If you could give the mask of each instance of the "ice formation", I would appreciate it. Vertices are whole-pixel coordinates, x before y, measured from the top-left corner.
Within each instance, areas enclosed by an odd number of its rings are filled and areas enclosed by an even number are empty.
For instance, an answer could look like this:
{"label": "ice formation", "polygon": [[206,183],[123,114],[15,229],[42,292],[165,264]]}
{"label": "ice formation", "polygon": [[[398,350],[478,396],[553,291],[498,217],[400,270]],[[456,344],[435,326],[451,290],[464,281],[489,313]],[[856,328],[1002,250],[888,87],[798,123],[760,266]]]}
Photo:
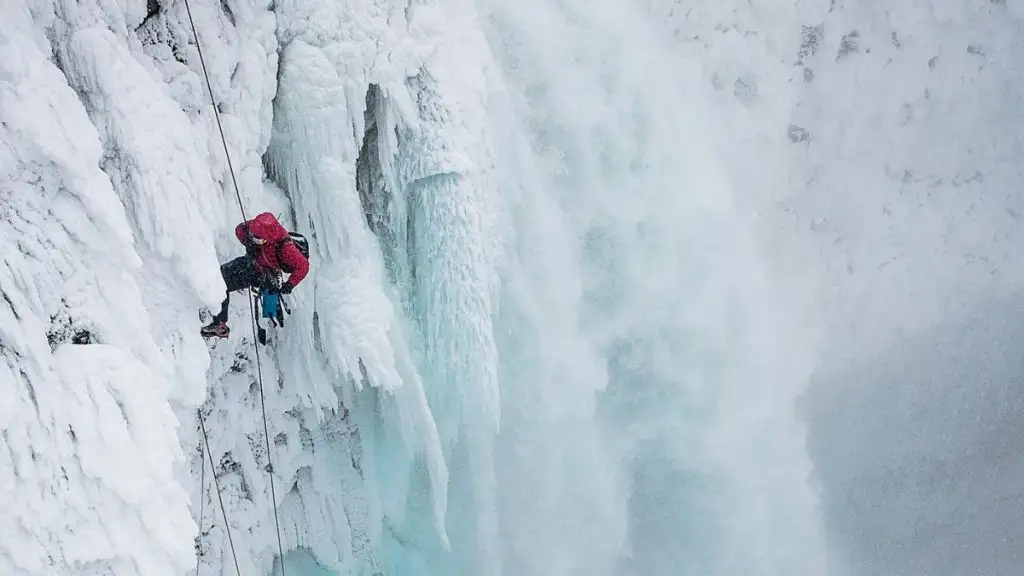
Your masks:
{"label": "ice formation", "polygon": [[[819,352],[820,319],[847,321],[846,342],[863,342],[893,326],[876,319],[902,311],[908,325],[945,297],[1014,280],[949,279],[927,299],[908,294],[866,307],[843,304],[842,293],[866,298],[875,279],[891,287],[921,272],[913,266],[861,271],[890,237],[920,264],[928,248],[896,225],[858,244],[855,227],[871,220],[855,192],[902,184],[916,196],[875,206],[919,217],[932,241],[982,222],[1007,223],[1003,202],[982,203],[977,170],[954,146],[907,158],[871,148],[885,134],[887,147],[911,150],[935,134],[923,116],[948,115],[957,99],[941,92],[961,77],[998,89],[998,79],[968,69],[1012,45],[1012,31],[995,26],[985,44],[950,26],[972,14],[936,2],[927,27],[913,29],[914,10],[830,7],[828,2],[705,3],[551,0],[189,0],[234,173],[230,172],[183,0],[6,0],[0,39],[0,385],[6,394],[0,426],[0,478],[8,508],[0,527],[0,573],[20,574],[234,574],[228,526],[242,575],[280,573],[278,527],[289,574],[430,575],[826,574],[826,549],[802,429],[792,409]],[[244,296],[233,298],[230,339],[204,345],[197,328],[223,295],[217,264],[242,253],[231,231],[241,217],[233,175],[247,216],[268,210],[312,242],[311,274],[289,299],[293,312],[265,347],[254,348]],[[920,198],[929,186],[969,191],[974,218],[942,220],[953,199],[932,212]],[[892,84],[876,110],[857,106],[849,94],[878,71]],[[1011,244],[978,235],[969,246],[991,261]],[[938,73],[925,92],[887,75]],[[993,2],[978,22],[1019,15],[1019,8]],[[1011,100],[996,112],[977,111],[963,123],[1003,121]],[[859,266],[849,282],[828,283],[839,263]],[[214,467],[205,460],[196,413],[204,415]],[[925,127],[889,138],[886,122]],[[1001,164],[983,177],[1006,183],[1013,172]],[[934,262],[973,252],[953,243]],[[999,153],[1019,151],[1019,140],[1002,135]],[[947,59],[948,34],[966,45]],[[969,158],[990,158],[980,140]]]}

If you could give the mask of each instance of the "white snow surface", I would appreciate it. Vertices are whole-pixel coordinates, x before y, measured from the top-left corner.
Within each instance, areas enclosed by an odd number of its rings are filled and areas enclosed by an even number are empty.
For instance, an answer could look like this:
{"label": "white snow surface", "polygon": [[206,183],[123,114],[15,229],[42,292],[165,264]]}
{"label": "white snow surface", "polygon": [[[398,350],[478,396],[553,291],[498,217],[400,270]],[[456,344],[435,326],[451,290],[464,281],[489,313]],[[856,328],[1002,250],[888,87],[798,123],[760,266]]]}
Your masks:
{"label": "white snow surface", "polygon": [[[821,359],[868,354],[899,334],[940,320],[965,303],[1024,285],[1012,248],[1020,244],[1018,133],[1020,93],[1012,84],[1022,12],[1013,2],[920,2],[874,8],[823,0],[694,3],[674,0],[189,0],[230,157],[230,170],[183,0],[4,0],[0,36],[0,328],[0,481],[7,506],[0,524],[0,574],[235,574],[281,574],[280,535],[287,574],[544,576],[674,574],[814,575],[843,573],[830,549],[795,402]],[[205,345],[197,330],[224,295],[218,265],[243,253],[232,232],[241,217],[234,181],[247,217],[269,210],[311,242],[311,273],[288,300],[292,311],[266,347],[254,347],[245,292],[232,296],[231,338]],[[211,453],[204,448],[196,414],[204,417]]]}

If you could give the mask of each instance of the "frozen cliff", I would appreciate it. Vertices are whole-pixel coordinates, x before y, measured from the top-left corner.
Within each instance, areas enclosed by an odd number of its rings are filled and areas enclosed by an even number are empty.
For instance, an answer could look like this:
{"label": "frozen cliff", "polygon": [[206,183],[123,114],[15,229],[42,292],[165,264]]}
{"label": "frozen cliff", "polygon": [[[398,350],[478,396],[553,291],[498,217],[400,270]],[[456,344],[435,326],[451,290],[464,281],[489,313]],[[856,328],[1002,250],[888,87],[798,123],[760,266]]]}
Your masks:
{"label": "frozen cliff", "polygon": [[[189,0],[199,46],[183,0],[4,0],[0,36],[0,379],[0,480],[7,512],[0,521],[0,574],[235,574],[286,574],[551,576],[680,574],[807,575],[842,573],[825,540],[834,511],[823,514],[818,494],[828,446],[808,443],[793,403],[824,359],[867,355],[902,333],[943,319],[963,302],[1020,288],[1011,248],[1020,241],[1016,131],[1006,129],[1021,98],[1012,82],[1021,8],[998,2],[938,3],[879,9],[828,1],[704,3],[567,0]],[[244,293],[233,297],[230,339],[204,343],[197,330],[224,295],[218,265],[243,253],[232,232],[244,214],[272,213],[311,241],[311,274],[288,300],[293,314],[256,349]],[[208,431],[209,454],[198,429],[200,413]]]}

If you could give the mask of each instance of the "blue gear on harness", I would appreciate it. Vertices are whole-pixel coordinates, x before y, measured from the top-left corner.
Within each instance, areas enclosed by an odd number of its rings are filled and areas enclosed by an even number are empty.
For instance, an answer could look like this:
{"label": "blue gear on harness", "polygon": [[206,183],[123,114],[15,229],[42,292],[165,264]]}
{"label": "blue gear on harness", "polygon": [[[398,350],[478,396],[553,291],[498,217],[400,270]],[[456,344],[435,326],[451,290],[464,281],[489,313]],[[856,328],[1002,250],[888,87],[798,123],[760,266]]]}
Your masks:
{"label": "blue gear on harness", "polygon": [[276,318],[280,302],[280,294],[275,292],[270,292],[264,291],[262,294],[262,318]]}

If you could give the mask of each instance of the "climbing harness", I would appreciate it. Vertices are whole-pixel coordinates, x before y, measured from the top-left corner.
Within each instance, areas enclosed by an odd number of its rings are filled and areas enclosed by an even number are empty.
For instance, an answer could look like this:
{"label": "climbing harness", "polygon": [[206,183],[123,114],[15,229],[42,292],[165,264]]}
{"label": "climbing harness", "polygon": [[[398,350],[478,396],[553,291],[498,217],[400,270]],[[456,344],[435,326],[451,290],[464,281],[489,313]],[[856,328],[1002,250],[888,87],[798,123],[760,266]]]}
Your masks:
{"label": "climbing harness", "polygon": [[[281,576],[285,576],[284,556],[274,478],[274,471],[268,421],[266,410],[264,389],[259,350],[259,345],[254,342],[255,357],[268,462],[268,470],[280,563]],[[213,91],[190,7],[189,0],[184,0],[187,14],[192,31],[218,129],[224,150],[227,164],[242,216],[243,222],[248,222],[242,198],[230,157],[227,143]],[[241,576],[223,504],[211,453],[207,442],[206,450],[210,460],[218,497],[238,575]],[[249,298],[252,323],[253,336],[258,339],[258,326],[254,298]],[[198,414],[205,441],[206,438],[205,426],[201,414]],[[200,539],[202,534],[200,529]]]}

